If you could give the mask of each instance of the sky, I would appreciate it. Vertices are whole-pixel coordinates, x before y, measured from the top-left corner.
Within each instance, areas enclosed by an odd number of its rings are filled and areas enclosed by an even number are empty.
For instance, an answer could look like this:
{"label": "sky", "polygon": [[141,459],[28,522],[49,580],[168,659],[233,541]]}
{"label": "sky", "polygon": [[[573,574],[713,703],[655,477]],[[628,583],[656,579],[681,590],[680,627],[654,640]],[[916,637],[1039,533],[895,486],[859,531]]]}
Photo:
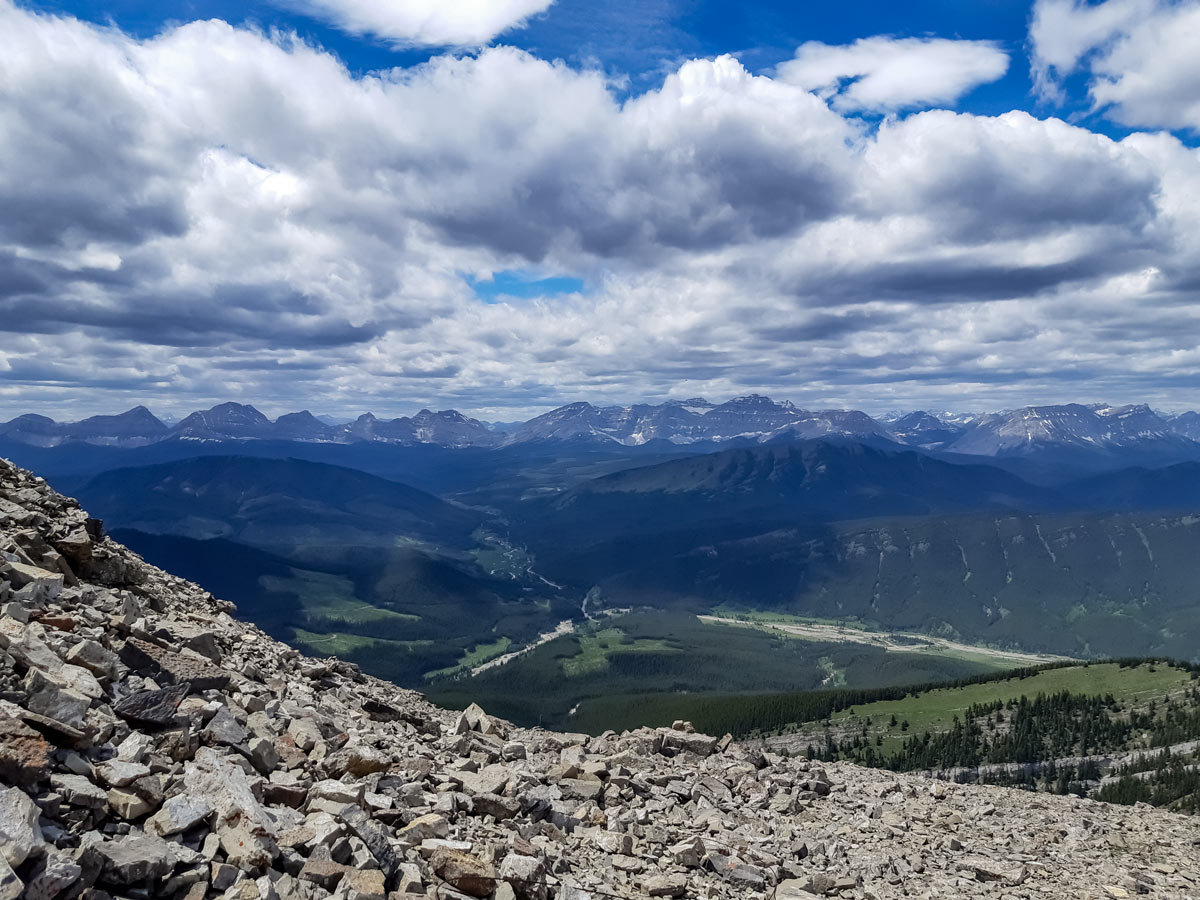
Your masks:
{"label": "sky", "polygon": [[273,414],[304,408],[334,416],[454,408],[491,420],[515,420],[581,398],[598,404],[763,393],[810,408],[985,410],[1053,402],[1142,402],[1177,411],[1200,403],[1200,0],[922,0],[828,4],[695,0],[154,0],[0,2],[0,419],[35,411],[66,420],[143,404],[169,415],[236,399]]}

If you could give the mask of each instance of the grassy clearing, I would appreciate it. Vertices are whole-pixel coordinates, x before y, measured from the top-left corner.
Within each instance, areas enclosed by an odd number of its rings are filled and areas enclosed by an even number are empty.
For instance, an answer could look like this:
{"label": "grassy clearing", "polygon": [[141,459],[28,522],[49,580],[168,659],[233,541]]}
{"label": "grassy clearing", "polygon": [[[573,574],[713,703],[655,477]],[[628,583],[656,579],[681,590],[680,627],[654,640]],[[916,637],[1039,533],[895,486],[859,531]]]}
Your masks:
{"label": "grassy clearing", "polygon": [[478,644],[463,654],[455,665],[427,672],[423,675],[426,680],[458,674],[504,654],[512,647],[512,640],[506,636],[501,636],[496,641]]}
{"label": "grassy clearing", "polygon": [[270,592],[292,594],[297,598],[309,620],[332,619],[354,625],[384,621],[420,621],[420,616],[402,613],[371,605],[354,597],[354,586],[348,577],[292,568],[289,578],[265,575],[258,579],[263,588]]}
{"label": "grassy clearing", "polygon": [[579,635],[579,653],[562,661],[562,671],[569,678],[608,670],[610,656],[619,653],[676,653],[681,651],[661,639],[629,638],[621,628],[611,627],[598,630],[591,634]]}
{"label": "grassy clearing", "polygon": [[[1164,695],[1189,683],[1190,674],[1185,670],[1166,665],[1143,664],[1123,669],[1114,662],[1046,670],[1030,677],[1006,679],[954,688],[933,690],[898,700],[877,701],[839,712],[831,717],[835,726],[858,727],[870,717],[872,734],[882,732],[884,738],[881,753],[898,749],[906,736],[927,731],[936,733],[950,729],[955,715],[961,716],[972,704],[1019,699],[1023,695],[1031,698],[1040,693],[1051,694],[1063,691],[1091,695],[1111,694],[1120,701],[1135,701]],[[902,728],[904,722],[908,723],[907,731]],[[897,724],[889,725],[894,718]]]}
{"label": "grassy clearing", "polygon": [[491,574],[501,573],[506,574],[511,570],[511,562],[504,552],[494,547],[483,548],[478,547],[473,549],[471,553],[477,565],[483,570]]}
{"label": "grassy clearing", "polygon": [[724,604],[711,608],[710,615],[733,619],[746,623],[781,624],[807,624],[836,626],[868,632],[878,632],[882,630],[878,624],[859,620],[855,617],[840,619],[802,616],[772,611],[752,609]]}
{"label": "grassy clearing", "polygon": [[513,641],[507,636],[501,636],[495,641],[490,643],[477,645],[462,656],[462,665],[469,667],[474,667],[509,651]]}
{"label": "grassy clearing", "polygon": [[483,541],[469,552],[480,569],[494,576],[519,579],[527,575],[532,565],[533,560],[524,550],[509,545],[505,542],[494,539]]}
{"label": "grassy clearing", "polygon": [[415,648],[432,646],[433,642],[429,640],[405,641],[387,640],[337,632],[322,634],[295,628],[293,641],[303,645],[313,652],[326,656],[344,656],[359,650],[411,652]]}

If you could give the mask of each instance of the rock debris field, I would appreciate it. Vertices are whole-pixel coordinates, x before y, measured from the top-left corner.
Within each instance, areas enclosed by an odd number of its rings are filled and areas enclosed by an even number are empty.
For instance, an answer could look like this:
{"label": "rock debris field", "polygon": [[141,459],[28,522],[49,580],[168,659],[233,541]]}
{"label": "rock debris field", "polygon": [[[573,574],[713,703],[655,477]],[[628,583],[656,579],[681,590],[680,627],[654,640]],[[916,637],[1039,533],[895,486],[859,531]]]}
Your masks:
{"label": "rock debris field", "polygon": [[730,740],[693,733],[689,725],[592,736],[516,728],[474,707],[460,713],[435,708],[416,693],[364,676],[351,663],[310,659],[233,617],[232,606],[150,565],[103,535],[102,525],[31,474],[0,460],[0,898],[277,898],[367,900],[474,897],[498,900],[600,900],[612,897],[809,898],[1200,898],[1200,820],[1156,810],[942,782],[840,764],[823,766],[745,748]]}

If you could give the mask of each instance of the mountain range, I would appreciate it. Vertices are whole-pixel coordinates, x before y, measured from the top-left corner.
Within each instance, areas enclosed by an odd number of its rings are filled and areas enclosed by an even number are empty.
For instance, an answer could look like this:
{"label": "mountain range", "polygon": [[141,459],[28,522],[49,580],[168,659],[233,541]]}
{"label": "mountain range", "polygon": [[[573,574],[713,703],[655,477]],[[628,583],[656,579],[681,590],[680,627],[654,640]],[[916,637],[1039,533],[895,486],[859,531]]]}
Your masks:
{"label": "mountain range", "polygon": [[[873,420],[860,413],[813,414],[757,396],[714,406],[700,401],[614,411],[578,404],[521,424],[487,447],[419,442],[431,424],[473,426],[436,412],[403,420],[358,419],[359,438],[339,438],[338,425],[299,415],[271,420],[244,406],[194,413],[150,445],[127,449],[72,440],[51,449],[0,442],[0,453],[44,457],[42,471],[63,484],[152,561],[169,564],[207,583],[220,568],[221,588],[273,633],[332,652],[352,652],[366,641],[390,641],[389,652],[370,655],[371,671],[414,685],[529,642],[562,621],[628,608],[687,615],[727,608],[838,619],[998,646],[1081,656],[1163,653],[1192,658],[1200,630],[1192,588],[1200,493],[1200,458],[1161,465],[1064,466],[1058,477],[1035,483],[1022,475],[1022,449],[1052,447],[1071,457],[1118,447],[1188,446],[1148,409],[1072,406],[970,420],[921,413]],[[1008,442],[993,448],[995,456],[930,449],[936,443],[977,450],[985,427]],[[662,437],[696,418],[707,427],[684,444]],[[244,437],[284,429],[324,433],[323,440]],[[117,432],[109,421],[71,429],[75,435]],[[624,445],[608,432],[641,434],[643,442]],[[808,439],[797,436],[817,426],[834,432]],[[75,457],[94,458],[69,472]]]}
{"label": "mountain range", "polygon": [[0,438],[25,445],[52,447],[72,442],[119,447],[135,447],[171,440],[215,442],[261,440],[337,443],[372,443],[490,448],[548,441],[567,441],[633,448],[655,442],[678,446],[736,441],[745,444],[824,438],[842,438],[879,445],[892,444],[935,452],[973,456],[1021,458],[1058,450],[1097,455],[1134,451],[1149,454],[1164,462],[1200,458],[1200,412],[1164,415],[1145,405],[1066,404],[969,415],[937,414],[921,410],[877,419],[856,409],[804,410],[791,403],[753,394],[717,404],[699,398],[623,407],[574,402],[526,421],[493,426],[454,410],[434,411],[425,408],[412,416],[384,419],[367,412],[349,423],[333,424],[306,411],[285,414],[272,421],[253,406],[230,402],[190,414],[170,427],[141,405],[118,415],[97,416],[65,424],[40,415],[26,414],[0,425]]}
{"label": "mountain range", "polygon": [[479,516],[417,489],[356,470],[295,459],[267,459],[209,456],[165,464],[110,470],[99,475],[84,490],[90,501],[123,526],[154,534],[165,533],[200,539],[224,538],[279,552],[310,545],[393,546],[399,537],[453,546],[468,546],[470,533],[479,525]]}

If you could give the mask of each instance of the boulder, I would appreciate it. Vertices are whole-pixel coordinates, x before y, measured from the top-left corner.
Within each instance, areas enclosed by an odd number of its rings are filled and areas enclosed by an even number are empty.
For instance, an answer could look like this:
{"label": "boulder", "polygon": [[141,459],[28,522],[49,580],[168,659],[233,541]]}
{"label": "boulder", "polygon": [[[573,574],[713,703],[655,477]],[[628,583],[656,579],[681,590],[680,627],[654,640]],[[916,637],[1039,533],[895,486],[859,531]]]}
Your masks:
{"label": "boulder", "polygon": [[288,726],[287,730],[294,740],[296,747],[304,753],[308,753],[323,739],[320,731],[314,720],[310,717],[300,717],[292,719]]}
{"label": "boulder", "polygon": [[690,868],[694,868],[700,866],[706,851],[702,840],[696,836],[679,842],[671,846],[668,851],[671,858],[674,863]]}
{"label": "boulder", "polygon": [[643,888],[649,897],[664,897],[675,898],[682,897],[686,891],[687,883],[686,877],[677,873],[657,875],[647,878],[643,883]]}
{"label": "boulder", "polygon": [[95,640],[84,640],[74,645],[67,653],[65,657],[66,662],[87,669],[95,676],[112,679],[117,675],[118,657]]}
{"label": "boulder", "polygon": [[142,833],[138,833],[109,841],[97,842],[88,846],[86,853],[99,859],[102,879],[115,885],[130,886],[165,877],[175,868],[175,857],[169,845],[159,838]]}
{"label": "boulder", "polygon": [[11,618],[2,618],[0,622],[0,650],[5,650],[18,662],[27,667],[40,669],[46,672],[51,671],[62,665],[62,661],[46,644],[41,637],[43,633],[40,626],[26,624]]}
{"label": "boulder", "polygon": [[245,870],[257,869],[271,862],[278,852],[275,840],[276,824],[260,805],[245,771],[213,748],[200,748],[192,761],[185,766],[183,782],[185,792],[196,798],[204,798],[212,804],[216,817],[214,826],[220,845],[227,853],[229,863]]}
{"label": "boulder", "polygon": [[392,765],[390,756],[372,747],[357,744],[346,747],[332,754],[324,760],[323,767],[330,778],[340,778],[347,774],[357,778],[361,778],[377,772],[384,772]]}
{"label": "boulder", "polygon": [[133,791],[125,789],[110,789],[106,796],[108,806],[114,815],[121,819],[128,821],[139,819],[150,813],[155,808],[151,802]]}
{"label": "boulder", "polygon": [[239,723],[227,706],[222,705],[207,723],[200,736],[203,741],[210,744],[220,744],[228,746],[236,746],[244,744],[247,738],[247,729]]}
{"label": "boulder", "polygon": [[168,799],[162,806],[145,824],[147,830],[164,837],[188,830],[208,819],[215,810],[213,803],[207,797],[190,794],[180,794]]}
{"label": "boulder", "polygon": [[68,805],[81,808],[102,809],[107,805],[107,795],[104,790],[91,782],[87,777],[73,774],[56,774],[51,777],[51,784],[54,790],[61,795]]}
{"label": "boulder", "polygon": [[477,773],[461,772],[456,776],[462,783],[465,791],[470,794],[500,794],[512,776],[512,772],[507,767],[497,764],[487,766]]}
{"label": "boulder", "polygon": [[85,715],[91,704],[91,699],[85,695],[61,686],[39,669],[31,668],[25,680],[25,689],[28,695],[28,708],[34,712],[77,729],[83,725]]}
{"label": "boulder", "polygon": [[338,807],[348,804],[359,804],[363,802],[365,794],[365,786],[360,783],[346,783],[338,780],[328,779],[316,783],[309,788],[308,795],[310,803],[319,800],[325,800]]}
{"label": "boulder", "polygon": [[72,530],[65,536],[54,542],[55,549],[65,557],[77,568],[92,557],[93,547],[92,539],[85,527],[80,526]]}
{"label": "boulder", "polygon": [[774,894],[775,900],[817,900],[821,895],[810,892],[806,886],[809,882],[802,879],[785,879],[778,884]]}
{"label": "boulder", "polygon": [[39,900],[59,897],[62,893],[79,879],[83,872],[82,867],[69,857],[57,851],[48,852],[43,864],[29,882],[27,893],[28,900]]}
{"label": "boulder", "polygon": [[418,844],[424,840],[436,838],[447,838],[449,834],[449,823],[445,817],[434,813],[420,816],[401,829],[398,835],[400,839],[413,844]]}
{"label": "boulder", "polygon": [[472,812],[476,815],[490,815],[498,821],[510,819],[517,815],[521,808],[520,803],[517,799],[493,794],[480,794],[472,798]]}
{"label": "boulder", "polygon": [[173,721],[179,704],[187,695],[190,688],[186,685],[175,685],[165,689],[141,691],[122,697],[113,704],[113,710],[120,716],[131,721],[151,725],[167,725]]}
{"label": "boulder", "polygon": [[341,810],[340,818],[363,844],[369,854],[389,880],[394,881],[400,872],[401,858],[392,844],[390,835],[361,808],[357,805],[349,804]]}
{"label": "boulder", "polygon": [[379,870],[350,868],[343,877],[341,888],[349,900],[385,900],[387,894],[384,873]]}
{"label": "boulder", "polygon": [[0,780],[11,784],[32,785],[48,776],[52,746],[36,731],[14,718],[0,714]]}
{"label": "boulder", "polygon": [[8,561],[4,565],[3,577],[10,582],[16,588],[22,588],[31,585],[35,586],[46,599],[53,600],[61,594],[64,586],[64,575],[60,572],[53,572],[17,561]]}
{"label": "boulder", "polygon": [[83,667],[64,663],[46,672],[49,678],[62,687],[87,697],[92,700],[97,700],[104,696],[104,692],[96,678],[89,670]]}
{"label": "boulder", "polygon": [[44,841],[39,822],[39,810],[28,795],[16,787],[0,787],[0,855],[12,866],[19,866],[29,857],[41,851]]}
{"label": "boulder", "polygon": [[229,684],[231,676],[228,672],[216,667],[198,654],[171,651],[139,638],[128,638],[120,652],[121,659],[132,668],[139,670],[148,670],[170,683],[180,685],[189,684],[192,691],[221,690]]}
{"label": "boulder", "polygon": [[706,735],[673,729],[663,729],[662,748],[690,753],[703,757],[712,755],[720,739]]}
{"label": "boulder", "polygon": [[511,853],[502,860],[498,876],[512,887],[515,897],[521,900],[546,900],[548,894],[546,880],[547,871],[539,858]]}
{"label": "boulder", "polygon": [[298,876],[300,881],[314,884],[328,891],[334,890],[347,872],[351,870],[348,866],[329,859],[319,858],[312,858],[305,862]]}
{"label": "boulder", "polygon": [[436,875],[459,891],[470,896],[480,898],[489,896],[496,888],[498,874],[492,865],[470,853],[451,849],[439,849],[433,854],[429,865]]}
{"label": "boulder", "polygon": [[100,763],[96,767],[96,773],[105,784],[114,788],[126,787],[138,779],[150,774],[150,768],[143,764],[125,761],[117,758]]}
{"label": "boulder", "polygon": [[0,900],[20,900],[23,896],[25,887],[23,882],[16,874],[3,855],[0,855]]}

